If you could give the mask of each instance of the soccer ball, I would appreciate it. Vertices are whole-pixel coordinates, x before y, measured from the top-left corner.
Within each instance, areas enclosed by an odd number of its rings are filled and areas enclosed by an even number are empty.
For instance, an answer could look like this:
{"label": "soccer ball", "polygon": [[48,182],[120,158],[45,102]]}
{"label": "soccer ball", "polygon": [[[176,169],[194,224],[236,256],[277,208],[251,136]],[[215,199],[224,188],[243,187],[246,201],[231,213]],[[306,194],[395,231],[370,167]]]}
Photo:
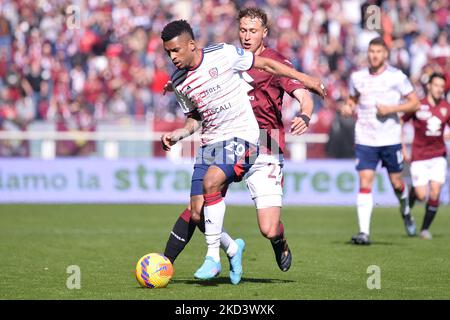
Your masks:
{"label": "soccer ball", "polygon": [[162,288],[166,287],[172,277],[174,272],[173,267],[169,259],[162,254],[158,253],[150,253],[143,256],[138,262],[136,266],[135,275],[137,280],[142,287],[153,288]]}

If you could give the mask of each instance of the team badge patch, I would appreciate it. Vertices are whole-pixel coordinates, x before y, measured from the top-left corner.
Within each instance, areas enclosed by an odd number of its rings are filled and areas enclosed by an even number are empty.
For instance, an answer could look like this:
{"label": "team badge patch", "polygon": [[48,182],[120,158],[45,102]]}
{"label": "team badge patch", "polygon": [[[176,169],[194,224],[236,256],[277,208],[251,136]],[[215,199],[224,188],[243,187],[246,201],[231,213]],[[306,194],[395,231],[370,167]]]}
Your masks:
{"label": "team badge patch", "polygon": [[217,67],[215,67],[211,69],[210,68],[209,73],[212,78],[217,78],[218,74],[218,70]]}
{"label": "team badge patch", "polygon": [[442,116],[446,117],[447,113],[447,108],[440,108],[440,113],[441,111]]}

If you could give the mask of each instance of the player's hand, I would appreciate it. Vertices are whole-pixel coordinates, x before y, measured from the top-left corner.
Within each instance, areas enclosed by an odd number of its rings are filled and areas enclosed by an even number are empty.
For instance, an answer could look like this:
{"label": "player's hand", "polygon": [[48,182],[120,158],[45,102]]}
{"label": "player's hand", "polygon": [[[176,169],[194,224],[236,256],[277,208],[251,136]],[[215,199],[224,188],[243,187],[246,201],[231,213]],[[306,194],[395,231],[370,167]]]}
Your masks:
{"label": "player's hand", "polygon": [[403,158],[406,163],[410,163],[411,162],[411,158],[409,154],[405,145],[403,143],[402,145],[402,154]]}
{"label": "player's hand", "polygon": [[291,124],[290,133],[294,135],[300,135],[306,132],[309,126],[309,123],[306,123],[304,119],[300,117],[295,117],[291,122]]}
{"label": "player's hand", "polygon": [[169,132],[162,135],[161,138],[162,147],[164,151],[170,151],[172,145],[176,144],[177,140],[178,139],[174,139],[173,134],[173,132]]}
{"label": "player's hand", "polygon": [[353,115],[354,108],[353,110],[353,108],[349,103],[345,103],[341,105],[339,109],[340,113],[345,117],[349,117]]}
{"label": "player's hand", "polygon": [[446,141],[450,141],[450,132],[446,133],[444,133],[444,140]]}
{"label": "player's hand", "polygon": [[377,114],[380,116],[385,116],[391,113],[391,108],[389,106],[385,105],[378,104],[377,106],[376,104],[377,110]]}
{"label": "player's hand", "polygon": [[172,85],[172,81],[168,80],[164,86],[163,91],[163,95],[165,95],[167,91],[168,92],[173,92],[174,90]]}
{"label": "player's hand", "polygon": [[310,77],[310,79],[305,85],[309,90],[317,94],[323,99],[327,96],[327,92],[325,86],[319,78]]}

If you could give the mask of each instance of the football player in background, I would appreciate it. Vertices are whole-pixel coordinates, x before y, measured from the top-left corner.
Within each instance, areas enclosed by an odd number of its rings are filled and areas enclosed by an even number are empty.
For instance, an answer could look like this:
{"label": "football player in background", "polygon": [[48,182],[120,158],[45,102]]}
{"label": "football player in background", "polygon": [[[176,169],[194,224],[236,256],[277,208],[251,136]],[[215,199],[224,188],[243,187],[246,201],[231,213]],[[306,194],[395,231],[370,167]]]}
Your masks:
{"label": "football player in background", "polygon": [[415,201],[427,201],[425,208],[425,213],[420,233],[421,239],[433,239],[429,229],[439,207],[439,200],[442,186],[445,182],[447,173],[446,146],[444,140],[444,130],[446,125],[450,125],[450,106],[444,97],[446,81],[444,75],[440,73],[433,73],[430,77],[427,87],[427,94],[425,98],[421,100],[419,109],[415,112],[406,113],[402,118],[404,122],[411,120],[414,128],[414,137],[412,145],[411,165],[410,169],[412,181],[412,186],[409,197],[409,204],[411,209],[414,205]]}
{"label": "football player in background", "polygon": [[[402,177],[403,161],[401,139],[401,128],[399,112],[413,112],[417,110],[419,101],[412,85],[408,78],[402,71],[387,64],[388,48],[382,37],[378,37],[370,41],[368,51],[368,58],[369,66],[351,73],[349,87],[349,97],[341,109],[342,115],[351,116],[356,110],[357,118],[355,129],[355,150],[357,161],[356,169],[359,176],[359,191],[357,197],[357,213],[359,225],[359,233],[353,236],[351,240],[353,244],[370,244],[370,222],[373,206],[372,187],[376,169],[379,162],[387,169],[394,192],[400,203],[400,211],[408,236],[414,236],[416,232],[416,225],[410,212],[408,196],[408,189]],[[401,103],[403,97],[406,101]]]}

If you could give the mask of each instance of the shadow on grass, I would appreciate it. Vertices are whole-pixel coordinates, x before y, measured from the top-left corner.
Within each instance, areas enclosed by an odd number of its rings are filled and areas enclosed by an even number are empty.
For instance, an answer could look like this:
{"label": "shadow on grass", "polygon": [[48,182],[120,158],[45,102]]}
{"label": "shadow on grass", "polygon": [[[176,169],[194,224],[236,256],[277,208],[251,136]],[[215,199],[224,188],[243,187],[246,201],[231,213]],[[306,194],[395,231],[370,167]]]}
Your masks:
{"label": "shadow on grass", "polygon": [[383,246],[387,246],[398,245],[398,243],[381,241],[371,241],[370,245],[354,244],[351,240],[349,241],[344,242],[338,241],[334,241],[333,244],[343,244],[350,245],[356,247],[368,247],[381,245]]}
{"label": "shadow on grass", "polygon": [[[217,286],[223,284],[231,284],[229,277],[218,277],[210,280],[188,279],[171,279],[171,283],[177,284],[175,283],[191,284],[195,284],[203,286]],[[271,284],[280,283],[278,284],[285,283],[291,283],[296,281],[291,280],[277,279],[268,279],[254,278],[250,278],[242,277],[240,284],[245,283],[264,283]]]}

